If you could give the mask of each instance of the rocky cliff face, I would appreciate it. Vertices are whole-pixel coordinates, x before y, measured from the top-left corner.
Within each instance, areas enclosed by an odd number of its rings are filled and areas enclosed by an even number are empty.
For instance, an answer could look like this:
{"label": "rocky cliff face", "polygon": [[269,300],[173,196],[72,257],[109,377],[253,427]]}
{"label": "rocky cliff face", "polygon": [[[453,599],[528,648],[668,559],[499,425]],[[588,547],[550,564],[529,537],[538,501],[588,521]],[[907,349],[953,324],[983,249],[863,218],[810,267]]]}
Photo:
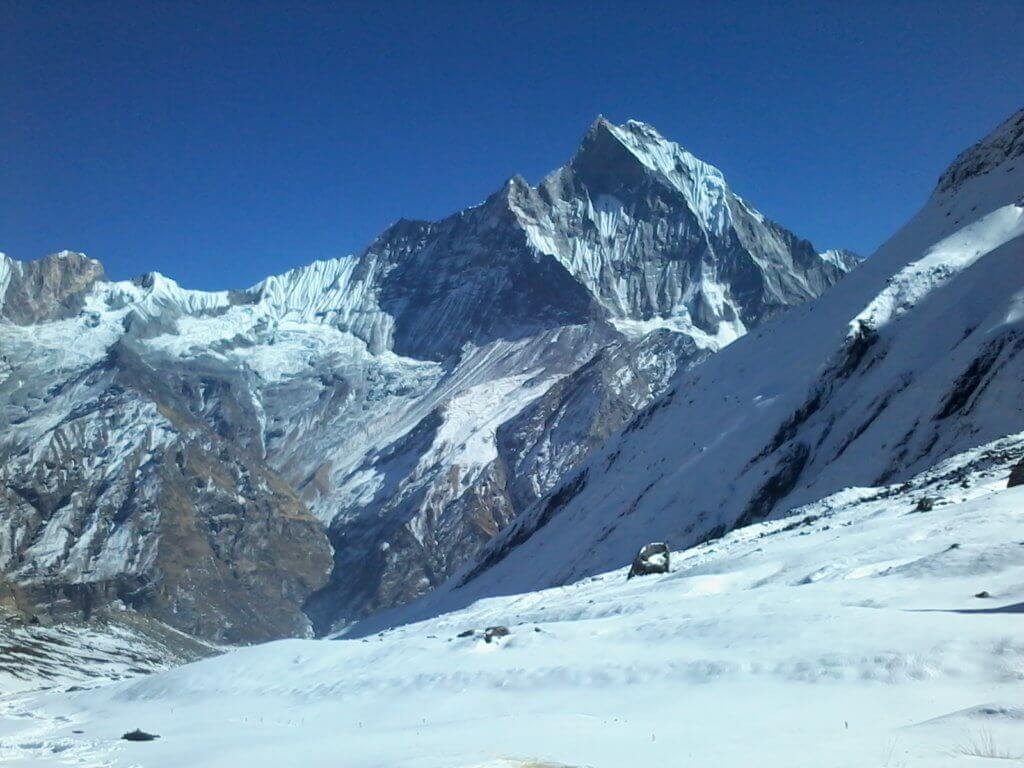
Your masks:
{"label": "rocky cliff face", "polygon": [[569,163],[534,187],[515,177],[482,204],[435,223],[399,221],[358,256],[313,263],[241,291],[192,292],[157,274],[129,282],[107,282],[98,263],[70,253],[27,264],[0,259],[0,506],[0,569],[43,601],[80,611],[115,597],[191,633],[234,642],[303,632],[307,614],[321,632],[371,611],[411,601],[443,581],[664,390],[675,371],[705,359],[767,318],[819,294],[853,266],[849,257],[817,251],[734,195],[718,171],[637,121],[619,127],[598,119]]}
{"label": "rocky cliff face", "polygon": [[994,171],[1004,174],[1013,174],[1014,165],[1019,159],[1024,158],[1024,109],[1021,109],[1005,121],[992,133],[971,147],[963,151],[943,173],[939,179],[936,189],[937,196],[948,196],[956,192],[967,180],[984,176]]}
{"label": "rocky cliff face", "polygon": [[[309,624],[299,608],[307,595],[325,582],[331,553],[321,527],[289,487],[258,458],[213,431],[181,406],[180,398],[123,344],[117,341],[96,363],[63,371],[31,369],[37,345],[4,347],[15,362],[0,388],[6,397],[4,441],[0,449],[0,507],[3,511],[0,552],[7,578],[21,585],[25,603],[55,616],[90,615],[94,608],[116,600],[195,635],[222,642],[240,642],[308,632]],[[54,372],[64,376],[48,382]]]}
{"label": "rocky cliff face", "polygon": [[104,278],[103,268],[99,262],[77,253],[63,251],[32,262],[24,263],[13,261],[0,254],[0,317],[17,324],[25,325],[70,317],[80,311],[85,293],[98,281]]}

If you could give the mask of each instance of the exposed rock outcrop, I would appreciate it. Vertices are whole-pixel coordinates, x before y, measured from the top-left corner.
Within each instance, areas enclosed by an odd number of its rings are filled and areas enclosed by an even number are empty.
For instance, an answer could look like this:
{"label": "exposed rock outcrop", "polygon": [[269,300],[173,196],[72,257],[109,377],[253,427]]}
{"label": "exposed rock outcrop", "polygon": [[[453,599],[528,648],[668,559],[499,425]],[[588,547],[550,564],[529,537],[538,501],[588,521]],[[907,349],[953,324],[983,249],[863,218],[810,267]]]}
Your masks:
{"label": "exposed rock outcrop", "polygon": [[1010,488],[1024,485],[1024,459],[1011,470],[1008,481],[1008,486]]}
{"label": "exposed rock outcrop", "polygon": [[637,576],[655,574],[668,573],[670,569],[670,552],[668,547],[665,543],[655,542],[643,546],[634,559],[627,576],[627,580]]}

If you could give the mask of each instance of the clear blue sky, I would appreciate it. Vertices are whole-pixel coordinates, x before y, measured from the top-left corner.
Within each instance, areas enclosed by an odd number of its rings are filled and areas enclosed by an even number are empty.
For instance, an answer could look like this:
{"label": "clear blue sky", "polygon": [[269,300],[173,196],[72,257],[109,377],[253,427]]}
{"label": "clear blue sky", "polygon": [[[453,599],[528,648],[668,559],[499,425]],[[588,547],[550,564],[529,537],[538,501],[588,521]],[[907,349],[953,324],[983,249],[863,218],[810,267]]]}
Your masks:
{"label": "clear blue sky", "polygon": [[156,269],[194,288],[238,287],[311,260],[357,251],[396,218],[438,218],[481,200],[517,171],[533,182],[568,159],[594,116],[642,119],[723,170],[735,189],[765,213],[822,247],[847,246],[868,254],[918,207],[951,157],[1024,103],[1024,2],[643,3],[329,3],[15,2],[0,0],[0,250],[24,260],[69,247],[100,259],[116,279]]}

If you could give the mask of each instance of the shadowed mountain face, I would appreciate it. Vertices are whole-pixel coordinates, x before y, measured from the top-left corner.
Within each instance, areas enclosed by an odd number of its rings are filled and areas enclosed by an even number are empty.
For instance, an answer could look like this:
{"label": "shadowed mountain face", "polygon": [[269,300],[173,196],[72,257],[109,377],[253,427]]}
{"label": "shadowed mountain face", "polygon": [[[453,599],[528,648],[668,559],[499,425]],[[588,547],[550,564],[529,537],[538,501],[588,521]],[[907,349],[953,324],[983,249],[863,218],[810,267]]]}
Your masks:
{"label": "shadowed mountain face", "polygon": [[664,391],[675,371],[697,364],[779,311],[819,295],[856,262],[842,251],[819,254],[808,243],[766,219],[730,190],[720,172],[636,121],[619,127],[598,119],[572,160],[533,188],[516,176],[483,203],[436,223],[399,221],[359,255],[310,264],[241,291],[192,292],[155,273],[131,282],[108,282],[98,262],[67,253],[26,264],[0,257],[0,568],[31,604],[81,614],[115,599],[202,637],[233,642],[296,634],[340,626],[371,611],[403,604],[442,582]]}

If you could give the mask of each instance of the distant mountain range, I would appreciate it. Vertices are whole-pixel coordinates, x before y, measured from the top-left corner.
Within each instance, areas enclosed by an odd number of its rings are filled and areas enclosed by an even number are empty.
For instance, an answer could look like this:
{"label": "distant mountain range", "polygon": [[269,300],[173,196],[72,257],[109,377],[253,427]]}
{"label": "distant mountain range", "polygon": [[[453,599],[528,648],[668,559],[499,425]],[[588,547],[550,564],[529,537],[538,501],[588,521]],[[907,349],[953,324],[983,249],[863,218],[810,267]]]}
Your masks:
{"label": "distant mountain range", "polygon": [[[958,201],[992,207],[975,189],[978,174],[1002,174],[1001,154],[968,153],[929,209],[955,210],[956,218],[916,225],[823,303],[807,307],[714,366],[704,361],[765,321],[824,293],[859,262],[849,251],[820,252],[733,193],[721,173],[639,121],[617,126],[598,118],[570,162],[533,187],[517,176],[484,202],[438,222],[398,221],[359,255],[310,264],[240,291],[194,292],[155,272],[132,281],[108,281],[99,262],[67,251],[27,264],[0,257],[0,570],[7,599],[26,612],[60,617],[123,605],[208,641],[245,642],[342,628],[358,618],[420,598],[486,553],[479,574],[501,559],[535,584],[628,560],[639,535],[664,531],[695,541],[742,519],[758,519],[839,481],[827,474],[843,442],[856,453],[888,400],[917,392],[883,364],[869,365],[889,330],[876,314],[865,315],[865,331],[839,343],[829,370],[814,378],[834,340],[837,318],[852,317],[914,251],[968,220]],[[934,431],[920,427],[898,448],[870,446],[875,474],[898,475],[969,440],[945,431],[924,451]],[[530,550],[553,517],[569,550],[556,570],[535,568]],[[847,394],[868,368],[887,378],[864,399]],[[949,368],[981,355],[970,333]],[[988,356],[1009,354],[1008,340]]]}

